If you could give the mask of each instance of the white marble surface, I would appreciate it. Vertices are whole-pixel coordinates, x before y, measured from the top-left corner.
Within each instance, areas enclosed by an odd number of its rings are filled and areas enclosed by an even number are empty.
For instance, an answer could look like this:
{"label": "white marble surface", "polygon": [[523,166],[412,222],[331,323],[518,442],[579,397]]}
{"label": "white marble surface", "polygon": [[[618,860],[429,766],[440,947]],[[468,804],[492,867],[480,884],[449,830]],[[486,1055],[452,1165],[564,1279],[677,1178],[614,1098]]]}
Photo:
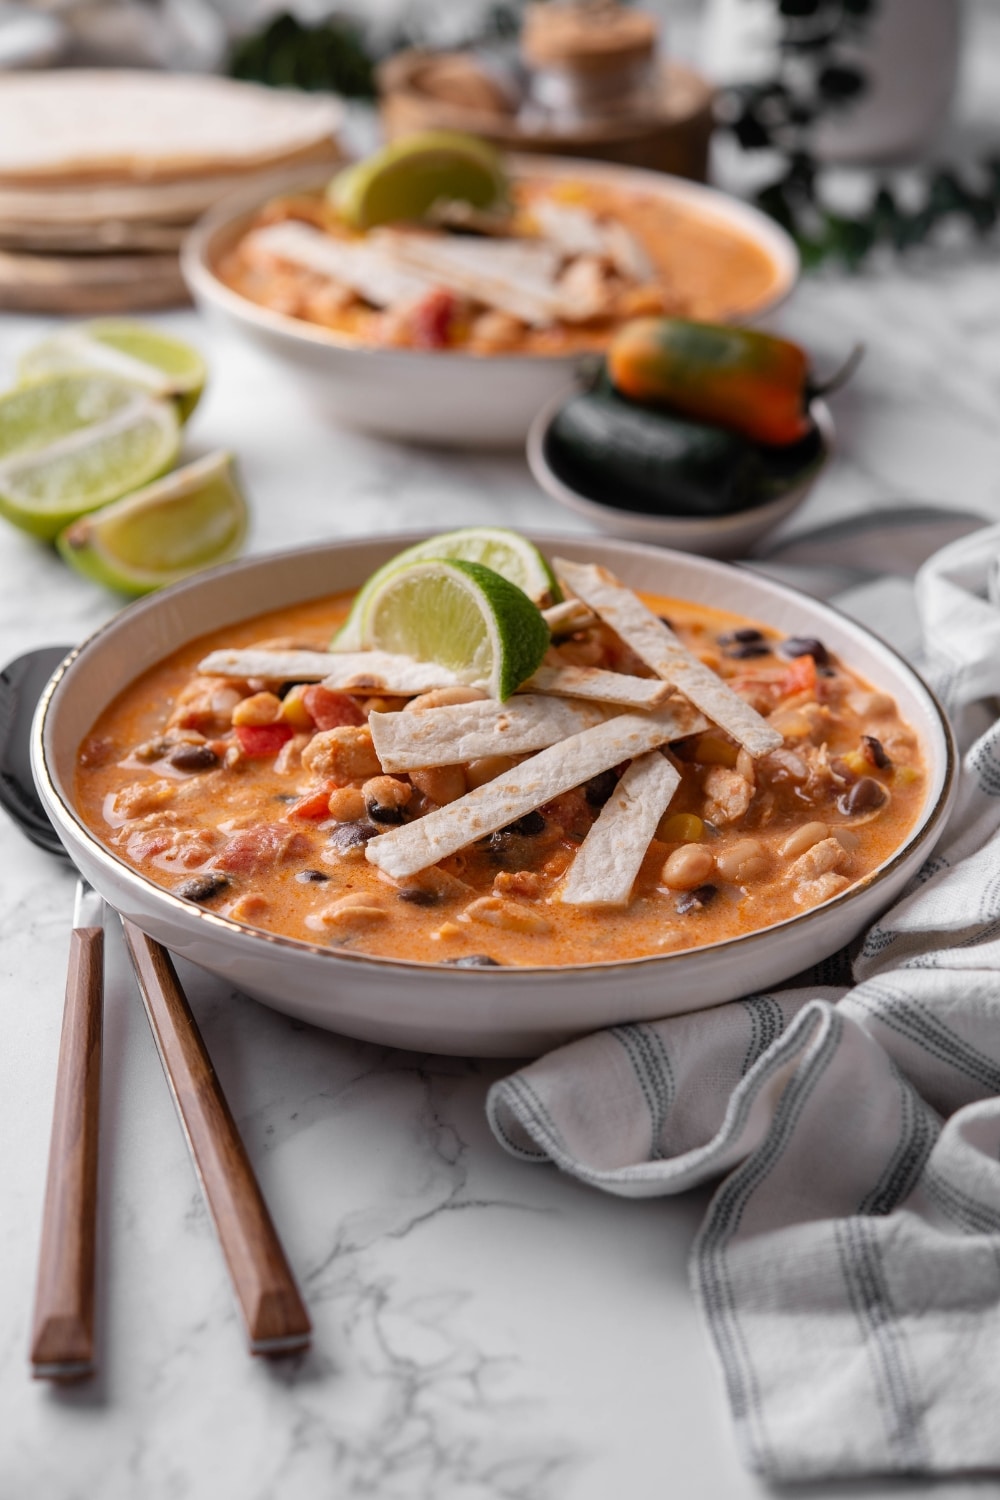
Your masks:
{"label": "white marble surface", "polygon": [[[270,1366],[246,1355],[223,1268],[117,937],[110,935],[101,1197],[100,1377],[65,1392],[29,1381],[26,1354],[73,884],[70,873],[0,820],[0,1183],[0,1496],[5,1500],[482,1500],[749,1499],[769,1493],[740,1467],[715,1371],[687,1288],[685,1260],[705,1199],[635,1203],[607,1199],[545,1169],[514,1163],[491,1138],[483,1117],[483,1093],[501,1066],[388,1053],[300,1027],[188,970],[182,975],[316,1322],[310,1355]],[[841,451],[792,529],[899,504],[954,505],[1000,519],[1000,286],[994,253],[926,261],[851,281],[833,277],[804,284],[778,321],[827,359],[861,336],[870,353],[854,385],[835,401]],[[226,444],[239,454],[254,507],[254,550],[336,535],[492,520],[542,528],[569,528],[571,520],[537,492],[520,457],[424,453],[325,428],[284,393],[279,377],[242,348],[208,339],[192,313],[163,320],[208,349],[215,379],[189,434],[190,452]],[[116,608],[115,600],[68,573],[49,551],[6,527],[0,533],[0,640],[4,659],[38,644],[77,641]],[[48,324],[9,317],[0,321],[0,379],[9,376],[18,352]],[[924,1494],[924,1485],[814,1486],[816,1499]],[[989,1479],[935,1486],[949,1497],[998,1493]]]}

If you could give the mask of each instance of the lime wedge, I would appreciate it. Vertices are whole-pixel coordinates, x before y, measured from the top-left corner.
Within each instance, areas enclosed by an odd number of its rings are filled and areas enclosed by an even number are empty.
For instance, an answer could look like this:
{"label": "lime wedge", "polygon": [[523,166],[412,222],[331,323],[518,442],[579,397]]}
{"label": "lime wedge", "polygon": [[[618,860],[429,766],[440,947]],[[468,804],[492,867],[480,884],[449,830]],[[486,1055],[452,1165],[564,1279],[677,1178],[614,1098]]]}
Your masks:
{"label": "lime wedge", "polygon": [[219,451],[186,466],[127,497],[71,523],[57,538],[58,551],[76,570],[105,585],[131,595],[144,594],[199,569],[228,560],[239,552],[247,530],[247,506],[235,475],[232,455]]}
{"label": "lime wedge", "polygon": [[563,596],[553,572],[543,555],[528,539],[507,528],[467,527],[436,535],[399,553],[369,578],[356,597],[349,616],[330,643],[333,650],[357,650],[362,646],[361,621],[371,595],[383,580],[400,567],[411,562],[429,559],[458,559],[481,563],[514,584],[539,606],[559,602]]}
{"label": "lime wedge", "polygon": [[506,182],[498,155],[486,142],[461,133],[441,130],[414,133],[341,171],[332,179],[326,194],[341,219],[353,229],[366,230],[380,224],[422,218],[436,202],[460,200],[482,210],[491,207],[504,197]]}
{"label": "lime wedge", "polygon": [[537,607],[519,588],[482,564],[463,560],[430,560],[407,564],[388,575],[370,596],[362,623],[362,646],[392,651],[448,667],[465,681],[486,690],[493,697],[504,700],[539,667],[550,640],[549,631]]}
{"label": "lime wedge", "polygon": [[0,513],[23,529],[44,539],[53,539],[74,518],[117,499],[160,475],[175,461],[181,440],[179,418],[175,403],[156,398],[138,386],[106,375],[66,375],[15,389],[0,398]]}
{"label": "lime wedge", "polygon": [[201,355],[194,348],[151,327],[129,320],[110,320],[72,325],[32,348],[21,359],[18,373],[23,384],[58,375],[95,371],[114,375],[146,388],[158,396],[175,398],[185,422],[199,401],[207,379],[207,370]]}

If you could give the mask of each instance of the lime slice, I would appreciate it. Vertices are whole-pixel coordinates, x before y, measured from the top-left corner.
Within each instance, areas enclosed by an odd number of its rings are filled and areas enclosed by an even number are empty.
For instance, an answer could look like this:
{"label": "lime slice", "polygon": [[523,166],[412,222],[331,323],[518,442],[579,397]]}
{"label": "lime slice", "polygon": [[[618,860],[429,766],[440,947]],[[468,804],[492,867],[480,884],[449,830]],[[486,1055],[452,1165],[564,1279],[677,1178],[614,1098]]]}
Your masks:
{"label": "lime slice", "polygon": [[146,388],[158,396],[176,399],[183,422],[187,420],[200,398],[207,379],[207,370],[201,355],[194,348],[151,327],[129,320],[108,320],[70,326],[31,349],[20,359],[19,375],[22,382],[31,382],[57,375],[94,371],[114,375]]}
{"label": "lime slice", "polygon": [[384,579],[400,567],[414,561],[430,559],[462,559],[483,564],[514,584],[539,606],[560,601],[563,596],[553,572],[544,556],[528,539],[507,528],[469,527],[440,534],[418,543],[398,554],[369,578],[356,597],[349,615],[331,643],[333,650],[357,650],[362,646],[361,621],[371,595]]}
{"label": "lime slice", "polygon": [[460,132],[442,131],[416,132],[336,174],[329,186],[326,194],[342,221],[357,231],[400,220],[420,220],[438,200],[461,201],[481,209],[490,208],[505,196],[506,182],[498,155],[486,142]]}
{"label": "lime slice", "polygon": [[247,530],[247,506],[235,475],[232,455],[219,451],[186,466],[127,497],[71,523],[56,539],[59,552],[75,569],[105,585],[131,595],[149,592],[196,570],[231,559],[239,551]]}
{"label": "lime slice", "polygon": [[362,643],[365,648],[378,648],[446,666],[470,684],[483,688],[497,699],[505,699],[539,667],[550,640],[549,631],[537,607],[520,589],[483,564],[462,560],[429,560],[407,564],[389,574],[370,596],[362,623]]}
{"label": "lime slice", "polygon": [[0,512],[21,528],[44,539],[52,539],[71,521],[149,482],[171,466],[179,449],[180,427],[177,407],[132,384],[106,375],[66,375],[15,389],[0,398]]}

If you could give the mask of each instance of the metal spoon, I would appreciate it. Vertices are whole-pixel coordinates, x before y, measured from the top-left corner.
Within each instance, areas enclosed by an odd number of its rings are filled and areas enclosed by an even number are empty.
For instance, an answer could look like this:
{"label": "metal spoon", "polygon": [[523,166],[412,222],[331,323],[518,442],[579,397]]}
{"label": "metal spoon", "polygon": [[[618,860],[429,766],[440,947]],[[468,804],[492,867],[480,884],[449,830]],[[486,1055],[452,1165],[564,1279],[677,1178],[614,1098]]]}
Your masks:
{"label": "metal spoon", "polygon": [[[277,1355],[305,1348],[312,1334],[309,1318],[210,1058],[166,950],[125,919],[121,921],[154,1039],[229,1270],[253,1354]],[[63,1379],[89,1374],[93,1368],[93,1291],[102,991],[100,942],[104,932],[99,928],[87,963],[71,963],[60,1055],[36,1303],[32,1361],[35,1375]],[[50,852],[67,857],[38,796],[30,773],[30,724],[40,691],[69,648],[48,648],[19,657],[0,673],[0,803],[27,837]],[[85,893],[100,901],[81,878]]]}

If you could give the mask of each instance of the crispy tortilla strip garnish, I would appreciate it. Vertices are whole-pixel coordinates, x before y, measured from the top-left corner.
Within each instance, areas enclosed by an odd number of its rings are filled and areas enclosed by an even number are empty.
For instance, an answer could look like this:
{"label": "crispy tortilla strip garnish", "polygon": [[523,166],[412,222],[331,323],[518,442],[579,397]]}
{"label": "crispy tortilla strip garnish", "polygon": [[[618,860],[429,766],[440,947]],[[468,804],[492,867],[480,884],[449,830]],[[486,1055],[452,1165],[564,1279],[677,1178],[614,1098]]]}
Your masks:
{"label": "crispy tortilla strip garnish", "polygon": [[527,694],[501,704],[491,699],[424,710],[418,714],[372,712],[369,719],[375,749],[384,772],[396,772],[455,764],[489,755],[515,755],[540,750],[605,720],[609,712],[595,704],[578,704]]}
{"label": "crispy tortilla strip garnish", "polygon": [[339,240],[319,229],[298,221],[287,220],[256,229],[243,240],[244,253],[252,260],[273,259],[296,265],[315,274],[328,278],[378,307],[384,307],[420,297],[434,285],[427,276],[403,267],[376,245],[365,241]]}
{"label": "crispy tortilla strip garnish", "polygon": [[300,651],[269,651],[250,648],[245,650],[225,650],[212,653],[199,664],[198,672],[210,675],[292,682],[321,681],[332,690],[385,693],[391,695],[408,696],[433,689],[458,685],[460,679],[447,668],[387,652],[375,651],[335,653]]}
{"label": "crispy tortilla strip garnish", "polygon": [[[672,685],[657,678],[646,679],[596,668],[568,666],[564,667],[542,665],[525,684],[522,690],[607,703],[629,708],[648,709],[664,705],[674,691]],[[700,725],[679,733],[696,732]]]}
{"label": "crispy tortilla strip garnish", "polygon": [[684,647],[673,631],[651,612],[628,587],[600,565],[582,565],[556,558],[555,565],[558,575],[579,598],[583,599],[658,676],[671,683],[714,723],[729,733],[755,758],[779,747],[783,739],[754,709]]}
{"label": "crispy tortilla strip garnish", "polygon": [[558,893],[557,899],[567,904],[582,905],[624,906],[628,903],[634,882],[660,819],[667,808],[680,781],[680,772],[658,751],[653,751],[632,761],[583,842]]}
{"label": "crispy tortilla strip garnish", "polygon": [[596,623],[596,615],[579,599],[570,599],[551,606],[541,611],[542,615],[553,635],[567,633],[588,627]]}
{"label": "crispy tortilla strip garnish", "polygon": [[397,879],[417,873],[546,803],[554,797],[581,784],[601,772],[658,747],[687,732],[682,716],[668,708],[649,715],[624,714],[568,737],[466,795],[411,822],[370,840],[365,851],[367,860]]}

